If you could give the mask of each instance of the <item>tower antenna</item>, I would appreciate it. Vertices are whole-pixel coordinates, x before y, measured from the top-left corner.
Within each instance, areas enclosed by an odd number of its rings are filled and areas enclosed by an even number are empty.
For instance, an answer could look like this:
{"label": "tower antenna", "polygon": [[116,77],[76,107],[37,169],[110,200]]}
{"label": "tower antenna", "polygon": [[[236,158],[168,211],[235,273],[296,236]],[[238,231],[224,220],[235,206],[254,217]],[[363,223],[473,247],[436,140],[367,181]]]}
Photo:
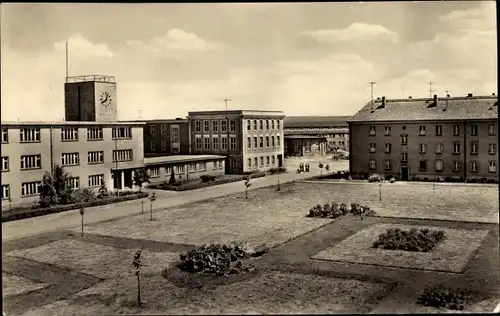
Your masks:
{"label": "tower antenna", "polygon": [[371,108],[372,112],[374,110],[373,107],[373,95],[374,85],[377,83],[375,82],[369,82],[371,90],[371,100],[370,98],[371,104]]}
{"label": "tower antenna", "polygon": [[66,42],[65,45],[65,63],[66,61],[65,70],[65,77],[66,75],[65,79],[66,83],[68,80],[68,76],[69,78],[68,73],[69,64],[68,51],[68,42]]}
{"label": "tower antenna", "polygon": [[435,91],[432,89],[432,85],[434,84],[436,84],[430,81],[429,84],[429,93],[430,93],[429,97],[432,98],[432,93]]}

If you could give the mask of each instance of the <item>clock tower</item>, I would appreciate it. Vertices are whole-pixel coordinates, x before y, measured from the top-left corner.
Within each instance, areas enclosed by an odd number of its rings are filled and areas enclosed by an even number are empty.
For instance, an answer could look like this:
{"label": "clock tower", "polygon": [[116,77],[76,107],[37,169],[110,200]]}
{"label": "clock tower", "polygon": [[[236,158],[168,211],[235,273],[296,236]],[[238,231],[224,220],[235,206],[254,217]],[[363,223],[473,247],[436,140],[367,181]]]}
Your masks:
{"label": "clock tower", "polygon": [[65,87],[65,121],[89,121],[102,122],[117,121],[116,84],[115,78],[111,76],[92,75],[88,76],[78,76],[66,78]]}

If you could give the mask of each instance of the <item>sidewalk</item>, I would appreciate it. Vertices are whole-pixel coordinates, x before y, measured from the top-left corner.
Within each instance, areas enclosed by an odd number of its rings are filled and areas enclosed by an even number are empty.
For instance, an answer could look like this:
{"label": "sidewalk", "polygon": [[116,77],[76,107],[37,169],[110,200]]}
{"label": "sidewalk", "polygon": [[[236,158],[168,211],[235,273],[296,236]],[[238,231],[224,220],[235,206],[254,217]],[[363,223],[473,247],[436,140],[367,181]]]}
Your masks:
{"label": "sidewalk", "polygon": [[[81,217],[78,210],[74,210],[66,212],[2,223],[2,240],[5,241],[52,231],[77,227],[81,224]],[[153,205],[153,211],[157,211],[177,206],[207,199],[219,197],[244,191],[244,185],[241,181],[193,190],[181,192],[175,192],[165,191],[160,192],[156,190],[158,198]],[[96,207],[86,208],[84,218],[86,224],[94,223],[140,214],[142,210],[141,200],[134,200],[125,202]],[[290,172],[278,175],[269,175],[265,177],[252,180],[252,186],[248,189],[253,190],[260,188],[277,184],[278,176],[281,184],[303,179],[318,175],[320,170],[313,167],[309,173],[296,174],[295,172]],[[150,201],[146,199],[144,203],[145,212],[150,210]]]}

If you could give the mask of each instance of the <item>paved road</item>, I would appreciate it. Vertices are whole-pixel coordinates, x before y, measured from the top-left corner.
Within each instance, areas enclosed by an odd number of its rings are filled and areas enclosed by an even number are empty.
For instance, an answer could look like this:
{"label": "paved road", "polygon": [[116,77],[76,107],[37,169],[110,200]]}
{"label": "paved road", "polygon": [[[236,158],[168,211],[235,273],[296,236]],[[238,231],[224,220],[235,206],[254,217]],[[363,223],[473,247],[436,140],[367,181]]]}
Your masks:
{"label": "paved road", "polygon": [[[78,209],[73,211],[2,223],[2,240],[4,241],[38,234],[57,230],[80,227],[81,219]],[[182,192],[176,192],[156,190],[158,199],[153,206],[153,211],[156,211],[206,199],[223,196],[244,191],[244,187],[241,182],[236,182],[194,190]],[[251,190],[267,186],[276,184],[279,176],[280,183],[287,183],[295,180],[299,180],[319,174],[320,170],[314,162],[321,160],[331,161],[331,158],[315,158],[314,160],[300,159],[287,160],[285,163],[290,172],[285,174],[268,176],[252,180]],[[95,223],[117,218],[139,214],[142,208],[140,199],[121,203],[89,208],[85,210],[85,223]],[[304,174],[297,174],[292,171],[296,169],[300,162],[308,162],[311,166],[311,172]],[[347,169],[348,162],[330,162],[330,171],[343,170]],[[150,205],[148,200],[144,200],[144,207],[149,210]]]}

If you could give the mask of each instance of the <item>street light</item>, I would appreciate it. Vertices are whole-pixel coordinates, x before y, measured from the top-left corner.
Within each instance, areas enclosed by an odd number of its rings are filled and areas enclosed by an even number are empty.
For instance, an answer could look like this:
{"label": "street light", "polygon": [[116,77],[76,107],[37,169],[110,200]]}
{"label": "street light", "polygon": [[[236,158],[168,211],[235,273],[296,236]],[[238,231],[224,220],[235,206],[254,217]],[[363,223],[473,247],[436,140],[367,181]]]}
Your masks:
{"label": "street light", "polygon": [[81,237],[83,237],[84,233],[84,217],[85,209],[84,207],[80,207],[79,212],[81,216]]}
{"label": "street light", "polygon": [[380,182],[379,185],[379,201],[382,201],[382,182]]}
{"label": "street light", "polygon": [[152,195],[150,197],[151,204],[150,205],[150,221],[154,220],[153,219],[153,202],[157,199],[156,194],[157,193],[152,193]]}

